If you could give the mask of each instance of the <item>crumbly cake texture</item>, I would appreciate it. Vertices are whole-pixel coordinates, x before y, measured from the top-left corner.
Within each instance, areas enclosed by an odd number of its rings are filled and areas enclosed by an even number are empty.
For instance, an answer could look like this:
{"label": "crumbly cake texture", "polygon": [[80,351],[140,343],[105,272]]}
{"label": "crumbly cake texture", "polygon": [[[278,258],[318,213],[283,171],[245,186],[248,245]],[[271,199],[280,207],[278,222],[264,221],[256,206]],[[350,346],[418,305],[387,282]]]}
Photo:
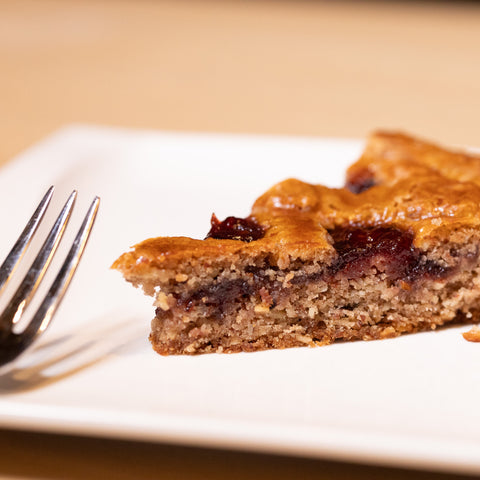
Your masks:
{"label": "crumbly cake texture", "polygon": [[476,322],[480,321],[480,214],[480,156],[447,150],[403,134],[378,132],[370,137],[361,158],[347,170],[346,188],[334,189],[290,179],[275,185],[256,201],[248,219],[229,218],[222,222],[213,217],[209,238],[201,240],[182,237],[150,238],[121,256],[112,267],[122,272],[125,279],[155,298],[156,312],[150,337],[154,350],[163,355],[253,351],[276,348],[323,345],[338,341],[379,339],[398,336],[403,333],[430,330],[447,323]]}

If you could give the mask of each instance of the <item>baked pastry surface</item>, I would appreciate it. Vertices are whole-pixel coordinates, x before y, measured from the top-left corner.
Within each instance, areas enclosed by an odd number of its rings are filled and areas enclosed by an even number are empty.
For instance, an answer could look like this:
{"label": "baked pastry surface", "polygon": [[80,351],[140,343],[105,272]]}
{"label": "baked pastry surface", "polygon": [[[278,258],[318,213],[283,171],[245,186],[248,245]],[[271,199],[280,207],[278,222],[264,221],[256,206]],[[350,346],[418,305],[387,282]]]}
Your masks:
{"label": "baked pastry surface", "polygon": [[480,321],[480,251],[480,156],[450,151],[402,134],[378,132],[369,137],[363,156],[347,170],[346,188],[334,189],[290,179],[275,185],[256,201],[247,220],[230,217],[221,222],[213,215],[210,233],[205,240],[177,237],[154,238],[142,242],[116,260],[113,267],[121,271],[127,280],[155,298],[156,312],[150,337],[154,349],[161,354],[190,354],[210,352],[235,352],[331,343],[337,340],[375,339],[393,337],[403,333],[433,329],[446,323]]}

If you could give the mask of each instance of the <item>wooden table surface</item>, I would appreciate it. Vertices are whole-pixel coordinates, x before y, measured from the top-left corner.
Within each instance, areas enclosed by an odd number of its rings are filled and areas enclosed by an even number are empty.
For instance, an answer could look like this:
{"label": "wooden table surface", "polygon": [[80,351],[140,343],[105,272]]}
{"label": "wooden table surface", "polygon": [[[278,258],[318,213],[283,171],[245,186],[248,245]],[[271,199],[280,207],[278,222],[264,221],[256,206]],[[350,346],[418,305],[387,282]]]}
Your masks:
{"label": "wooden table surface", "polygon": [[[359,137],[378,127],[403,129],[445,143],[480,145],[480,4],[473,2],[258,1],[64,0],[0,0],[0,165],[9,161],[13,156],[62,125],[75,122],[170,130]],[[0,431],[0,478],[70,478],[273,479],[302,478],[353,479],[382,478],[405,479],[461,478],[452,476],[337,463],[326,460],[314,460],[130,442],[4,431]]]}

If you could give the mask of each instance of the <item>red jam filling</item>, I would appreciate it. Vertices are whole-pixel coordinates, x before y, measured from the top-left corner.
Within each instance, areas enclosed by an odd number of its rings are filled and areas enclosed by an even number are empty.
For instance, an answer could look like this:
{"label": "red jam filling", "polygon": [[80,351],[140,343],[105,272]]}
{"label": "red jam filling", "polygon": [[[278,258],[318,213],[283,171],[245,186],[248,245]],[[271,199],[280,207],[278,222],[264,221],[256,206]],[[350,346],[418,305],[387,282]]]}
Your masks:
{"label": "red jam filling", "polygon": [[431,260],[425,260],[420,251],[413,246],[413,234],[392,226],[384,226],[361,228],[347,226],[349,227],[338,227],[329,232],[334,241],[334,247],[340,256],[331,268],[332,273],[341,272],[349,277],[358,277],[365,273],[369,268],[374,267],[378,270],[384,272],[392,279],[404,279],[410,282],[421,276],[442,276],[447,273],[449,269]]}
{"label": "red jam filling", "polygon": [[368,169],[363,169],[348,178],[345,186],[353,193],[358,194],[364,192],[372,187],[376,184],[373,173]]}
{"label": "red jam filling", "polygon": [[250,242],[262,238],[264,235],[264,230],[252,217],[241,218],[230,216],[221,222],[213,213],[211,220],[211,228],[206,238],[239,240],[246,242]]}
{"label": "red jam filling", "polygon": [[[371,274],[372,267],[386,275],[390,281],[403,280],[409,283],[425,277],[434,278],[441,278],[455,270],[454,266],[447,267],[431,260],[427,260],[422,252],[413,246],[414,235],[410,232],[388,225],[370,227],[355,227],[351,226],[337,227],[329,232],[333,239],[338,256],[334,263],[322,271],[310,274],[297,275],[292,279],[291,284],[305,284],[321,280],[332,281],[340,277],[352,279]],[[256,294],[265,287],[272,298],[272,306],[289,290],[283,288],[282,283],[272,279],[263,273],[263,269],[259,267],[247,267],[246,271],[249,275],[245,278],[226,280],[201,287],[196,291],[177,298],[178,304],[188,311],[200,303],[206,307],[213,309],[212,315],[223,316],[238,299]],[[246,241],[256,240],[264,234],[263,230],[254,220],[229,217],[221,223],[214,215],[212,221],[212,229],[209,234],[210,238],[224,238]]]}

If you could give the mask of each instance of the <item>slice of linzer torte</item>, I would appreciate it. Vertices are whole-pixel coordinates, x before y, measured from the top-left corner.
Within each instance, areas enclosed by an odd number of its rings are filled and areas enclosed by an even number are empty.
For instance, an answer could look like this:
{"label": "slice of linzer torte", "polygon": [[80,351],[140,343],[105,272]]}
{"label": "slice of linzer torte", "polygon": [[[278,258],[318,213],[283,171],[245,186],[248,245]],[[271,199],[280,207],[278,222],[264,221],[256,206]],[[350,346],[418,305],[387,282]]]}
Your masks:
{"label": "slice of linzer torte", "polygon": [[155,350],[162,355],[252,351],[329,344],[336,341],[383,339],[409,332],[431,330],[448,323],[478,322],[480,307],[480,156],[450,151],[405,135],[379,132],[371,136],[360,160],[348,169],[346,188],[334,189],[290,179],[275,185],[256,201],[249,216],[245,219],[230,217],[221,222],[213,215],[210,232],[205,240],[177,237],[147,239],[122,256],[113,264],[134,286],[141,286],[146,294],[154,296],[156,309],[150,339]]}

